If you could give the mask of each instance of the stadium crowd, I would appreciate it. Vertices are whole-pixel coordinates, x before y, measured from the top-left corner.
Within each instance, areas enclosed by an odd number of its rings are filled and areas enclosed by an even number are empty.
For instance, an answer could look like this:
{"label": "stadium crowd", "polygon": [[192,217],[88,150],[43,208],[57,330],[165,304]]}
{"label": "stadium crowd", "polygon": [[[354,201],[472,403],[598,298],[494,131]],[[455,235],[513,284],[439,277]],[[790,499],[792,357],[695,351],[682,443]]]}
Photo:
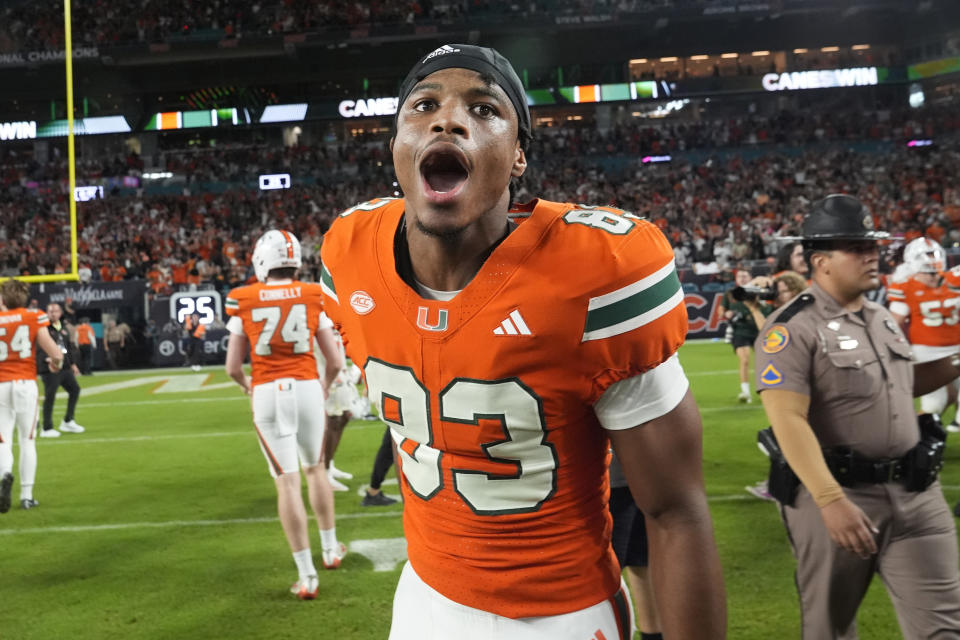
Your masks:
{"label": "stadium crowd", "polygon": [[[106,2],[102,0],[81,0],[72,4],[75,46],[104,46],[137,42],[162,42],[178,37],[218,35],[227,38],[316,32],[327,28],[473,21],[480,19],[508,21],[520,18],[645,12],[654,10],[706,6],[707,0],[495,0],[378,0],[374,3],[343,0],[310,1],[306,0],[260,0],[253,2],[234,0],[211,0],[199,8],[187,0],[158,0]],[[63,13],[57,5],[32,2],[11,3],[0,11],[0,20],[7,26],[0,38],[0,52],[23,50],[54,50],[63,48]]]}
{"label": "stadium crowd", "polygon": [[[858,112],[851,111],[816,113],[782,112],[774,116],[746,116],[685,121],[641,122],[631,117],[604,132],[592,126],[539,127],[529,153],[537,160],[581,156],[639,156],[734,148],[761,148],[774,144],[795,146],[850,141],[889,141],[897,143],[948,136],[960,131],[960,114],[950,110]],[[225,182],[252,185],[262,173],[288,172],[296,176],[332,181],[359,174],[375,174],[391,162],[386,135],[368,136],[338,143],[288,147],[250,146],[224,146],[164,151],[147,160],[154,171],[165,171],[184,176],[190,182]],[[0,147],[0,187],[62,180],[66,173],[66,158],[61,155],[42,163]],[[144,159],[133,155],[78,159],[77,180],[88,182],[110,177],[139,176],[144,169]]]}
{"label": "stadium crowd", "polygon": [[[859,196],[877,216],[877,225],[910,238],[924,233],[948,244],[960,243],[959,147],[954,142],[960,115],[930,112],[925,116],[798,116],[652,126],[630,124],[602,133],[592,128],[540,128],[530,152],[530,166],[517,194],[520,202],[538,193],[552,200],[613,205],[651,218],[669,235],[681,266],[716,263],[719,269],[739,260],[764,260],[777,252],[777,236],[793,234],[806,204],[824,193],[845,192]],[[385,141],[266,150],[261,148],[165,152],[162,168],[188,177],[175,195],[113,195],[79,204],[81,274],[96,281],[146,277],[157,294],[204,281],[223,289],[249,278],[247,254],[255,237],[273,226],[293,229],[303,241],[307,277],[317,277],[318,251],[323,233],[337,213],[359,201],[394,193],[393,172]],[[8,153],[0,159],[1,191],[7,194],[0,202],[0,275],[69,271],[69,229],[62,163],[35,164]],[[141,160],[133,156],[80,165],[81,179],[140,173]],[[294,175],[294,188],[262,193],[251,188],[257,174],[281,170]],[[853,152],[842,143],[867,140],[890,140],[885,152]],[[902,142],[920,136],[937,137],[936,147],[908,148]],[[645,154],[677,154],[672,162],[643,164]],[[221,193],[203,188],[212,180],[234,185]],[[836,142],[828,145],[799,152],[807,142]],[[745,154],[737,151],[758,148],[768,152]],[[761,141],[795,146],[764,146]]]}

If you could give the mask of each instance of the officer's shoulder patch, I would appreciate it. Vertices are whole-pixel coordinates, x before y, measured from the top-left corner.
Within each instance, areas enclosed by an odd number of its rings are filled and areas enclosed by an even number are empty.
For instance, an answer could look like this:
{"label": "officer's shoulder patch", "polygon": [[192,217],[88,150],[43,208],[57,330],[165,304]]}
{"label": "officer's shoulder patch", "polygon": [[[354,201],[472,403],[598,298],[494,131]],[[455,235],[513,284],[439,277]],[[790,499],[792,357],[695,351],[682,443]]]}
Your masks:
{"label": "officer's shoulder patch", "polygon": [[801,311],[814,303],[814,298],[812,294],[808,293],[804,293],[792,300],[784,310],[777,318],[778,325],[786,323]]}
{"label": "officer's shoulder patch", "polygon": [[786,326],[778,323],[769,329],[765,335],[762,344],[762,349],[764,353],[771,354],[775,354],[783,350],[790,343],[790,334]]}

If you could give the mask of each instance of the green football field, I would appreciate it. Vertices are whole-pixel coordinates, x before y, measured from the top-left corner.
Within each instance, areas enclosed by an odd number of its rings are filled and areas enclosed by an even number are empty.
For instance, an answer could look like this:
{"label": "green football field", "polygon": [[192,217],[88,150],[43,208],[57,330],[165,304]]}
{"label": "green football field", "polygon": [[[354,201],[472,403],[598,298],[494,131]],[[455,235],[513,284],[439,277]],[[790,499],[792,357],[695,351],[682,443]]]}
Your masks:
{"label": "green football field", "polygon": [[[352,547],[339,571],[322,572],[319,599],[302,603],[286,591],[297,575],[275,512],[275,491],[252,429],[248,400],[218,367],[200,372],[164,370],[85,377],[77,419],[88,432],[38,440],[37,510],[18,509],[19,483],[14,486],[15,507],[0,519],[0,639],[260,638],[319,637],[365,640],[387,638],[392,596],[404,555],[400,506],[363,508],[358,493],[366,483],[384,428],[383,423],[356,421],[349,424],[336,457],[337,467],[355,473],[350,492],[336,494],[338,536]],[[736,360],[727,344],[685,345],[681,355],[703,415],[707,488],[724,570],[729,606],[729,639],[799,638],[798,602],[793,583],[793,559],[774,504],[750,497],[743,488],[765,477],[766,463],[755,443],[756,430],[766,425],[760,402],[737,404]],[[861,637],[879,640],[900,638],[890,601],[876,579],[858,618]],[[960,448],[952,434],[943,482],[949,503],[960,497]],[[312,545],[319,565],[319,537],[311,520]],[[66,401],[59,399],[53,418],[58,424]],[[392,472],[386,492],[398,493]]]}

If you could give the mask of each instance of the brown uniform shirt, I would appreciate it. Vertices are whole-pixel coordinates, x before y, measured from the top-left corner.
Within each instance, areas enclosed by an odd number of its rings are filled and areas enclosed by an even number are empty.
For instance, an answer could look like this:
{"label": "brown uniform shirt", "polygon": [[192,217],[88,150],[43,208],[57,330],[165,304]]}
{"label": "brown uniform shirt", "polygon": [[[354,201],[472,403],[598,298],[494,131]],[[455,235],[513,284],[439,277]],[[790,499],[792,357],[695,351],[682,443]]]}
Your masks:
{"label": "brown uniform shirt", "polygon": [[759,392],[769,389],[782,389],[810,396],[809,422],[822,448],[848,447],[867,458],[899,458],[919,441],[919,433],[913,400],[913,365],[911,348],[888,310],[865,299],[861,318],[857,313],[847,311],[815,283],[808,290],[767,318],[755,345],[756,384]]}

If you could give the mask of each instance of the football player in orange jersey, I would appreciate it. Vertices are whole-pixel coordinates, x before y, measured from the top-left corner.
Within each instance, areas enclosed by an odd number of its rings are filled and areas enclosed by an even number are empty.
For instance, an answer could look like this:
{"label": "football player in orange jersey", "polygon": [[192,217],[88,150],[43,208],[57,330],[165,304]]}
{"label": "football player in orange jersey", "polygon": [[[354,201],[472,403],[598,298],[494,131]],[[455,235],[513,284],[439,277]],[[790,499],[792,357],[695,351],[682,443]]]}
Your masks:
{"label": "football player in orange jersey", "polygon": [[26,283],[7,279],[0,286],[0,301],[2,305],[0,312],[0,514],[9,511],[11,504],[11,491],[14,478],[12,473],[13,463],[12,443],[15,427],[18,434],[20,448],[19,465],[21,488],[21,508],[32,508],[37,506],[32,493],[36,475],[37,459],[35,442],[38,411],[38,387],[36,381],[36,343],[47,354],[46,361],[51,371],[58,371],[63,363],[63,354],[48,332],[40,330],[49,325],[46,314],[42,311],[25,309],[30,288]]}
{"label": "football player in orange jersey", "polygon": [[[320,285],[294,280],[301,263],[301,250],[297,238],[286,231],[272,230],[265,233],[256,244],[252,259],[259,283],[237,288],[229,292],[225,307],[230,319],[227,326],[230,333],[226,362],[227,373],[251,396],[254,425],[278,493],[278,513],[300,576],[290,590],[301,599],[314,599],[318,591],[318,580],[309,545],[308,520],[302,497],[300,466],[306,474],[309,498],[320,530],[323,566],[327,569],[337,569],[347,549],[336,537],[333,493],[323,464],[324,402],[330,384],[343,367],[343,358],[332,332],[332,324],[323,312]],[[325,359],[324,380],[320,382],[314,347],[314,336]],[[249,345],[253,345],[251,352],[252,381],[243,371],[243,362]]]}
{"label": "football player in orange jersey", "polygon": [[[956,287],[958,278],[956,274],[945,273],[945,253],[940,244],[930,238],[918,238],[908,243],[904,250],[903,270],[898,268],[901,282],[892,282],[888,288],[889,308],[894,318],[902,327],[913,347],[916,363],[929,362],[960,352],[960,315],[960,293],[950,287],[951,283]],[[956,400],[956,380],[948,385],[921,397],[921,412],[941,415],[948,405]]]}
{"label": "football player in orange jersey", "polygon": [[725,595],[702,478],[700,417],[676,353],[687,333],[686,311],[670,245],[654,224],[618,210],[535,200],[512,210],[513,179],[523,176],[532,127],[522,84],[508,61],[491,48],[446,44],[419,60],[402,84],[391,154],[404,199],[381,198],[346,210],[332,225],[321,248],[326,309],[340,331],[351,359],[363,369],[370,395],[397,443],[408,555],[394,598],[390,640],[623,639],[633,637],[629,605],[610,541],[607,466],[611,441],[636,501],[647,516],[652,572],[663,615],[663,634],[672,640],[725,638]]}

